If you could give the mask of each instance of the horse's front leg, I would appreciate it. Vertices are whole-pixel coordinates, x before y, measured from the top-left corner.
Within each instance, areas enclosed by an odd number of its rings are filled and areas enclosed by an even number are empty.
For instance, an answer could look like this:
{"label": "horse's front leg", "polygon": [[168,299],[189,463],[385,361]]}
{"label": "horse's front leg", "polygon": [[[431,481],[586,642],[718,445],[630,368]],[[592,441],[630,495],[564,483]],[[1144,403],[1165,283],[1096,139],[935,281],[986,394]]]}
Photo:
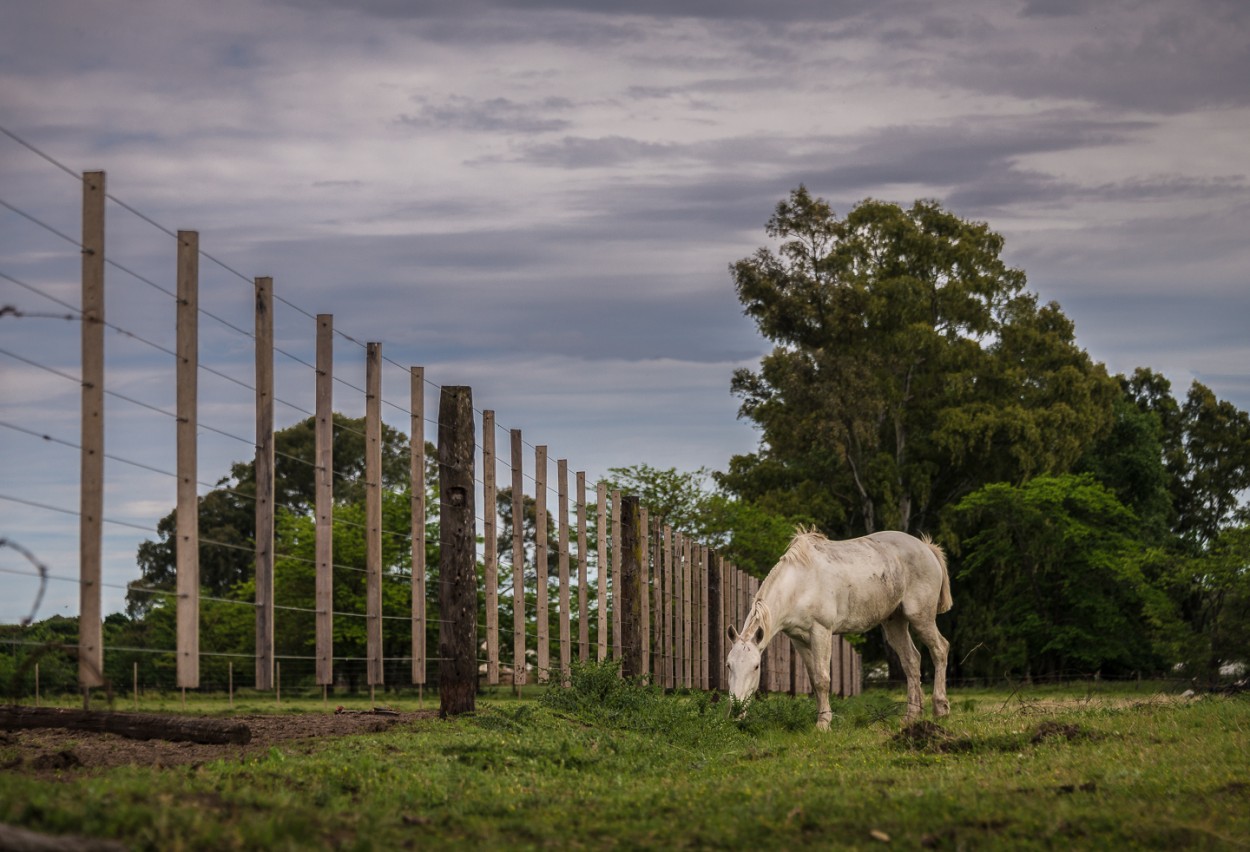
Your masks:
{"label": "horse's front leg", "polygon": [[829,730],[832,713],[830,699],[830,668],[833,644],[831,631],[816,623],[811,630],[809,650],[804,658],[817,700],[818,707],[817,730]]}

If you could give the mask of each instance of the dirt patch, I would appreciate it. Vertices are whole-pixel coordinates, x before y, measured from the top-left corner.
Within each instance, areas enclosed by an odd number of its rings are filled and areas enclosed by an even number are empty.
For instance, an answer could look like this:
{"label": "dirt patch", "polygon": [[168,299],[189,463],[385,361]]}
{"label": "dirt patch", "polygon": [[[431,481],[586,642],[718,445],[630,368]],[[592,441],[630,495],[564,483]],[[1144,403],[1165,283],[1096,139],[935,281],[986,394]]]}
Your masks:
{"label": "dirt patch", "polygon": [[0,733],[0,764],[5,770],[40,775],[132,765],[159,768],[221,760],[246,760],[265,754],[273,747],[307,754],[316,751],[327,739],[358,734],[377,733],[403,727],[418,720],[437,718],[438,710],[422,710],[383,715],[368,713],[305,713],[285,715],[244,715],[229,718],[247,725],[253,735],[246,745],[212,744],[131,739],[114,734],[49,728],[38,728]]}
{"label": "dirt patch", "polygon": [[920,720],[905,726],[890,739],[897,746],[908,749],[939,753],[951,750],[953,746],[959,742],[953,735],[936,723],[926,720]]}
{"label": "dirt patch", "polygon": [[968,752],[1015,752],[1029,746],[1037,746],[1053,741],[1072,743],[1099,739],[1100,735],[1074,724],[1049,721],[1041,722],[1031,735],[1026,733],[1005,734],[975,738],[957,736],[932,721],[921,720],[905,726],[891,738],[892,745],[903,750],[933,754],[956,754]]}

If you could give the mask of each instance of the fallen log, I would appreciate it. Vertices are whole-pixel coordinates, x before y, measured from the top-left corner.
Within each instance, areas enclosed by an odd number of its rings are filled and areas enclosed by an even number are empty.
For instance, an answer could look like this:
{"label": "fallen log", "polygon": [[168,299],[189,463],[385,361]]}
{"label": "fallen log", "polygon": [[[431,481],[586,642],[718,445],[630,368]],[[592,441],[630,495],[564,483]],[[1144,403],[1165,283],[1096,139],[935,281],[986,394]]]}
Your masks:
{"label": "fallen log", "polygon": [[9,730],[36,728],[62,728],[115,734],[133,739],[157,739],[212,744],[245,744],[251,741],[251,730],[246,724],[234,721],[205,718],[134,713],[87,711],[53,708],[40,708],[8,705],[0,707],[0,729]]}

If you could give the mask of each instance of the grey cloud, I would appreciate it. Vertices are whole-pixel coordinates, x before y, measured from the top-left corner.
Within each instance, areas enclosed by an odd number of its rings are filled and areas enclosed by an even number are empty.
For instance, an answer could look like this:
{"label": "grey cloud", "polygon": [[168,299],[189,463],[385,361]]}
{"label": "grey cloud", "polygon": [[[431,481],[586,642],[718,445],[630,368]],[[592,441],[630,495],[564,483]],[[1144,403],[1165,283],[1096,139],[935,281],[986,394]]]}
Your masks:
{"label": "grey cloud", "polygon": [[[1203,3],[1183,4],[1167,2],[1145,3],[1128,8],[1092,6],[1086,15],[1027,19],[1019,34],[1003,34],[989,43],[991,49],[962,50],[936,61],[931,72],[934,84],[954,84],[976,91],[1030,98],[1075,99],[1114,108],[1169,114],[1205,107],[1250,104],[1250,17],[1250,6],[1215,0]],[[1096,39],[1087,37],[1090,31],[1107,33]],[[1057,21],[1055,29],[1046,29],[1049,20]]]}
{"label": "grey cloud", "polygon": [[[499,10],[577,12],[606,16],[650,16],[666,18],[684,17],[733,20],[790,21],[831,20],[854,17],[864,12],[866,5],[859,0],[831,0],[824,2],[809,0],[773,0],[767,4],[752,0],[431,0],[415,3],[408,0],[354,0],[349,4],[336,0],[281,0],[292,5],[315,8],[340,7],[348,5],[355,10],[377,17],[434,19],[483,16]],[[914,2],[895,1],[872,4],[875,11],[917,6]]]}
{"label": "grey cloud", "polygon": [[641,160],[671,160],[682,155],[687,150],[686,146],[650,142],[618,136],[594,138],[574,137],[569,136],[555,143],[534,145],[527,148],[519,159],[541,165],[572,169],[615,167],[635,163]]}
{"label": "grey cloud", "polygon": [[500,97],[483,100],[477,100],[461,96],[453,96],[441,103],[431,103],[419,99],[420,109],[415,115],[402,115],[399,119],[400,123],[414,127],[474,131],[534,134],[558,131],[568,128],[571,123],[567,119],[552,117],[552,113],[567,112],[574,106],[568,99],[553,97],[533,102],[523,103]]}

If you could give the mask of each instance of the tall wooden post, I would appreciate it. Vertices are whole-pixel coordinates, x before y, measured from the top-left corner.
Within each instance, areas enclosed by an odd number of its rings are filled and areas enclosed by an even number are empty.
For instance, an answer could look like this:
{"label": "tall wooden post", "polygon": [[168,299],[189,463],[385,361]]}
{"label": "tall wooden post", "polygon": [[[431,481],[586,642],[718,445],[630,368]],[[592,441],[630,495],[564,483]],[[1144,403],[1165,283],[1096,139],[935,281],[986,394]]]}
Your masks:
{"label": "tall wooden post", "polygon": [[608,616],[609,612],[607,586],[607,580],[609,572],[608,547],[608,520],[607,487],[605,482],[599,481],[596,488],[597,509],[597,561],[596,565],[597,579],[597,661],[602,662],[607,659],[609,635],[608,628]]}
{"label": "tall wooden post", "polygon": [[483,570],[484,574],[487,659],[487,684],[496,686],[499,682],[498,548],[495,505],[496,497],[495,415],[493,410],[484,410],[482,417],[483,425],[482,429],[484,546]]}
{"label": "tall wooden post", "polygon": [[621,615],[622,673],[625,677],[638,677],[646,674],[645,660],[643,656],[643,641],[642,600],[643,594],[641,565],[643,540],[639,508],[639,498],[634,495],[626,495],[621,498],[621,546],[622,552],[620,585],[614,598]]}
{"label": "tall wooden post", "polygon": [[381,371],[381,342],[367,342],[366,347],[366,415],[365,419],[366,539],[366,683],[372,687],[384,684],[384,668],[382,634],[382,534]]}
{"label": "tall wooden post", "polygon": [[104,469],[104,274],[105,172],[86,172],[83,176],[81,296],[82,321],[81,325],[82,405],[80,472],[80,602],[78,679],[85,696],[88,689],[103,686],[102,591],[102,525]]}
{"label": "tall wooden post", "polygon": [[333,685],[333,410],[333,317],[328,314],[318,314],[317,319],[316,343],[315,418],[315,554],[316,570],[315,593],[316,602],[315,631],[316,683],[323,686]]}
{"label": "tall wooden post", "polygon": [[256,445],[254,466],[256,490],[255,501],[255,563],[256,643],[255,672],[256,688],[262,690],[273,688],[275,626],[274,621],[274,509],[275,489],[273,361],[273,301],[272,278],[258,276],[254,281],[255,307],[255,427]]}
{"label": "tall wooden post", "polygon": [[724,631],[721,591],[721,558],[715,550],[708,550],[707,595],[707,633],[708,665],[707,669],[708,683],[708,690],[717,691],[722,688],[721,672],[724,664],[724,657],[722,649],[721,636]]}
{"label": "tall wooden post", "polygon": [[611,555],[612,571],[611,578],[612,588],[610,594],[611,606],[613,659],[622,659],[620,595],[619,587],[621,580],[620,576],[622,555],[621,542],[621,495],[619,490],[613,490],[611,494],[612,510],[611,522],[612,532],[612,548]]}
{"label": "tall wooden post", "polygon": [[651,603],[650,611],[651,661],[652,684],[663,685],[664,659],[663,630],[663,602],[662,540],[661,523],[658,519],[653,521],[649,533],[651,555],[650,560],[652,576],[650,597]]}
{"label": "tall wooden post", "polygon": [[411,560],[412,592],[411,606],[412,684],[422,686],[427,682],[427,646],[426,515],[426,488],[425,469],[426,465],[424,403],[424,366],[410,366],[410,520],[412,540]]}
{"label": "tall wooden post", "polygon": [[525,649],[526,601],[524,587],[524,561],[525,555],[523,533],[524,511],[523,482],[523,444],[521,430],[512,429],[510,433],[512,519],[513,615],[513,685],[518,693],[527,680]]}
{"label": "tall wooden post", "polygon": [[576,473],[577,537],[578,557],[577,580],[579,613],[578,632],[579,660],[584,663],[589,661],[589,619],[587,577],[588,569],[587,536],[586,475],[583,470]]}
{"label": "tall wooden post", "polygon": [[570,675],[571,654],[570,591],[570,565],[568,520],[569,516],[568,467],[566,459],[558,459],[557,466],[558,510],[559,516],[557,526],[558,531],[559,621],[560,667],[560,682],[567,685]]}
{"label": "tall wooden post", "polygon": [[677,684],[675,672],[675,623],[673,618],[675,602],[674,593],[673,532],[671,526],[666,524],[663,528],[663,632],[664,678],[663,685],[667,688],[675,688]]}
{"label": "tall wooden post", "polygon": [[538,444],[535,451],[535,494],[536,516],[535,553],[537,588],[536,593],[537,671],[538,683],[548,683],[550,670],[549,629],[550,625],[548,572],[548,521],[546,505],[547,493],[547,446]]}
{"label": "tall wooden post", "polygon": [[462,386],[445,386],[441,389],[438,431],[439,442],[440,520],[440,626],[439,633],[440,679],[440,717],[474,711],[477,682],[477,622],[476,522],[474,476],[475,436],[471,388]]}
{"label": "tall wooden post", "polygon": [[640,503],[638,535],[639,539],[640,593],[643,671],[639,674],[650,674],[651,666],[651,637],[650,586],[650,546],[649,537],[650,522],[648,509]]}
{"label": "tall wooden post", "polygon": [[197,466],[198,280],[198,232],[179,230],[177,259],[176,388],[177,439],[176,566],[176,624],[177,639],[176,680],[180,688],[197,688],[199,684],[199,580]]}

